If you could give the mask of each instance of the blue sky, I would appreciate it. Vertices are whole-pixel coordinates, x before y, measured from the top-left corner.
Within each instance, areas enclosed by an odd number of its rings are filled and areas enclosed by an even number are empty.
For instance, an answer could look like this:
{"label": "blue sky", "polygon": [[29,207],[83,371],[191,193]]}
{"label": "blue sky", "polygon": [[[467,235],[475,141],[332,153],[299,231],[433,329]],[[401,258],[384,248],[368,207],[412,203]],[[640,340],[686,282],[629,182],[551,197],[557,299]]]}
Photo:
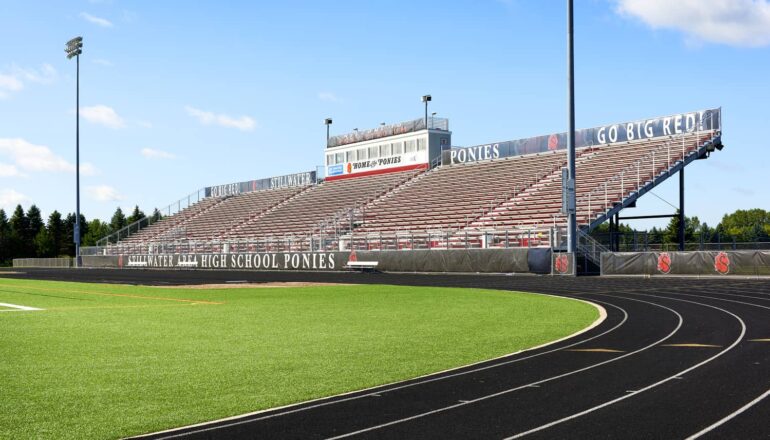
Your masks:
{"label": "blue sky", "polygon": [[[566,130],[565,14],[563,1],[458,1],[216,2],[146,1],[95,0],[63,2],[5,1],[0,19],[0,36],[5,42],[0,69],[0,208],[37,204],[45,213],[74,211],[74,119],[75,61],[65,59],[64,42],[79,34],[85,39],[81,67],[81,109],[82,213],[107,220],[118,205],[127,210],[137,204],[146,211],[166,205],[204,186],[311,170],[323,163],[324,117],[333,117],[332,134],[420,117],[423,111],[419,97],[428,92],[434,97],[429,110],[450,119],[454,145],[474,145]],[[737,0],[576,0],[576,115],[578,128],[722,106],[725,150],[687,169],[687,213],[715,225],[727,211],[759,207],[770,210],[766,166],[770,160],[763,133],[770,120],[765,103],[770,102],[770,6],[767,1]],[[670,213],[678,200],[675,178],[643,199],[633,214]]]}

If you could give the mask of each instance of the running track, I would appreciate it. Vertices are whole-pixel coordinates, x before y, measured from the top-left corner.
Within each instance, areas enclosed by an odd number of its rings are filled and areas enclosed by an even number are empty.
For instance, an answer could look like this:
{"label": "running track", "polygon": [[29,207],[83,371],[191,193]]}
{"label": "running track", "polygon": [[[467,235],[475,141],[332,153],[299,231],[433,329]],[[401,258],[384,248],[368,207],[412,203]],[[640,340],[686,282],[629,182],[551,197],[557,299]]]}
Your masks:
{"label": "running track", "polygon": [[313,281],[475,287],[547,293],[584,299],[604,306],[608,318],[595,328],[576,337],[543,348],[428,377],[214,423],[153,434],[147,438],[209,439],[214,438],[386,438],[499,438],[770,438],[770,281],[727,279],[558,278],[526,276],[496,276],[176,271],[42,270],[16,276],[60,280],[154,284],[183,284],[234,281]]}

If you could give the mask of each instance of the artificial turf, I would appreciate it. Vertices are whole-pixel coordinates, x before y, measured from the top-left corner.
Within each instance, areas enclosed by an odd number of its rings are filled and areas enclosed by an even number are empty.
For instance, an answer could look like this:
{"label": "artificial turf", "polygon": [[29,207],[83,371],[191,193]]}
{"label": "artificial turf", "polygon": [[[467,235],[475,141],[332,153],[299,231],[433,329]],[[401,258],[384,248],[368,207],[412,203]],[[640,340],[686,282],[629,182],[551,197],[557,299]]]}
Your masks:
{"label": "artificial turf", "polygon": [[506,354],[572,334],[599,318],[597,310],[588,304],[568,299],[520,293],[472,289],[410,287],[381,285],[224,289],[203,290],[0,279],[0,302],[42,308],[46,310],[0,313],[0,438],[115,438],[165,429],[398,381]]}

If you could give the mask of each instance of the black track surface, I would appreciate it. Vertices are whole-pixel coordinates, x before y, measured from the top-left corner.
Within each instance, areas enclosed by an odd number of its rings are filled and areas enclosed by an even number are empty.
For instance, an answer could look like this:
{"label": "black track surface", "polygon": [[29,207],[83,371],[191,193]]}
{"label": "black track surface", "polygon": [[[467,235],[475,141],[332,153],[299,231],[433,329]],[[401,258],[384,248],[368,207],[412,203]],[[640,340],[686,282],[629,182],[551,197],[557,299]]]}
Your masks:
{"label": "black track surface", "polygon": [[[529,276],[500,276],[178,271],[85,270],[38,270],[10,276],[76,281],[151,284],[298,281],[475,287],[545,293],[585,299],[602,305],[607,310],[607,319],[593,330],[553,345],[441,374],[219,422],[150,435],[154,438],[210,439],[215,438],[506,438],[520,435],[530,438],[685,438],[695,435],[710,438],[770,438],[770,395],[770,360],[770,281],[727,279],[558,278]],[[702,346],[680,346],[676,344],[698,344]]]}

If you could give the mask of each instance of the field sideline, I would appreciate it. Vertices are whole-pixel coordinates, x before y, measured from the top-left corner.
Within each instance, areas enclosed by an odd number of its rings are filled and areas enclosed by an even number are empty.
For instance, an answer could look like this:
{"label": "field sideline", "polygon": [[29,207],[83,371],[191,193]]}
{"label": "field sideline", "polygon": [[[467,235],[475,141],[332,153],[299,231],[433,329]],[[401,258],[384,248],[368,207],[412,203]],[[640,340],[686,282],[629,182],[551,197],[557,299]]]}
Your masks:
{"label": "field sideline", "polygon": [[566,336],[586,327],[598,318],[598,311],[590,305],[569,299],[490,290],[372,285],[348,285],[280,288],[190,289],[0,279],[0,303],[45,309],[0,313],[0,438],[114,438],[170,428],[398,381],[507,354]]}

